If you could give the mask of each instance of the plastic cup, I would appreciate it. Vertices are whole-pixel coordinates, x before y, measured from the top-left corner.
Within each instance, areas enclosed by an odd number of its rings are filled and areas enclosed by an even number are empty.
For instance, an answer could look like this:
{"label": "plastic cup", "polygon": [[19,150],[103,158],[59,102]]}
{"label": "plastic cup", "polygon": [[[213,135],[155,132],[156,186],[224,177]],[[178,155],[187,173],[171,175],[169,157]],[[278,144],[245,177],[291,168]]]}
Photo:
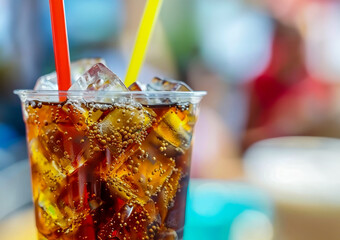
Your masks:
{"label": "plastic cup", "polygon": [[[33,193],[38,239],[166,239],[183,239],[187,190],[189,179],[193,130],[198,115],[199,103],[205,92],[130,92],[36,91],[20,90],[15,92],[21,99],[24,119],[26,126],[29,155],[31,166]],[[60,96],[68,99],[63,102],[58,101]]]}

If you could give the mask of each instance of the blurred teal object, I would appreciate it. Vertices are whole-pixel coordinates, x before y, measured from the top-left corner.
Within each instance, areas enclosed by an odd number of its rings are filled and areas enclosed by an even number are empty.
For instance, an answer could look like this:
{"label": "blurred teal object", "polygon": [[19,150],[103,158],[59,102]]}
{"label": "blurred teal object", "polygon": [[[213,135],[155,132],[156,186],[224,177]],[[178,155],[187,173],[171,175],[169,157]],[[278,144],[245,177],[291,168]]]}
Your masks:
{"label": "blurred teal object", "polygon": [[272,239],[273,233],[272,220],[273,222],[273,207],[271,201],[266,194],[255,188],[245,183],[235,182],[204,180],[191,180],[187,204],[185,233],[184,240],[212,239],[217,240],[266,240]]}

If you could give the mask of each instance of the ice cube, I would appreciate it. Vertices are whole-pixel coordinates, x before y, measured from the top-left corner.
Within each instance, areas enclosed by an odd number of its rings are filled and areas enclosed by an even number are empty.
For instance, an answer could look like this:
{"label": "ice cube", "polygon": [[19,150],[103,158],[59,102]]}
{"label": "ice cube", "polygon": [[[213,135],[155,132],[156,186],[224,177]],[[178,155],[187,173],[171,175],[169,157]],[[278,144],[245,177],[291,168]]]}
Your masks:
{"label": "ice cube", "polygon": [[56,229],[60,229],[64,231],[69,228],[72,223],[71,219],[64,215],[58,207],[56,203],[56,195],[47,190],[39,193],[39,196],[37,200],[36,210],[42,218],[39,218],[40,222],[41,228],[39,229],[39,225],[38,228],[39,230],[51,227],[53,227],[49,230],[52,231]]}
{"label": "ice cube", "polygon": [[102,63],[98,63],[93,66],[85,73],[73,83],[69,90],[86,90],[91,91],[95,90],[108,91],[129,91],[124,84],[119,78],[119,77],[110,70]]}
{"label": "ice cube", "polygon": [[108,146],[111,152],[115,157],[119,157],[120,154],[132,144],[140,144],[144,139],[148,129],[151,127],[153,120],[153,113],[148,111],[141,107],[126,105],[121,105],[123,106],[118,106],[111,112],[98,124],[98,128],[100,133],[100,141],[104,141],[104,145]]}
{"label": "ice cube", "polygon": [[[55,213],[50,215],[51,211],[54,207],[50,205],[51,209],[51,210],[47,209],[47,204],[51,204],[49,203],[51,202],[45,202],[46,206],[44,207],[44,203],[40,202],[38,202],[38,198],[35,202],[35,205],[34,210],[35,208],[36,224],[37,228],[40,234],[58,239],[59,238],[61,233],[62,233],[62,229],[56,223],[53,217],[55,217]],[[38,238],[41,239],[46,239],[44,238]],[[45,209],[46,208],[47,210],[46,212]]]}
{"label": "ice cube", "polygon": [[89,148],[85,146],[89,144],[89,142],[83,131],[79,131],[75,128],[73,124],[60,124],[50,123],[40,129],[38,138],[41,146],[40,150],[49,161],[49,162],[54,164],[65,174],[69,174],[75,171],[75,169],[81,166],[88,159],[84,159],[84,150]]}
{"label": "ice cube", "polygon": [[[148,130],[149,134],[135,152],[126,152],[126,158],[116,162],[108,177],[112,193],[119,196],[124,199],[136,199],[143,204],[152,196],[158,193],[163,185],[173,172],[175,165],[175,157],[182,155],[191,146],[192,130],[192,126],[188,125],[188,118],[186,114],[175,108],[169,110],[164,112],[161,118],[158,119],[151,130]],[[118,119],[116,117],[112,119]]]}
{"label": "ice cube", "polygon": [[128,89],[131,91],[146,91],[146,86],[143,84],[139,82],[135,82],[131,85],[130,85]]}
{"label": "ice cube", "polygon": [[158,207],[162,221],[163,224],[167,215],[168,211],[168,210],[177,193],[178,189],[180,188],[180,184],[179,184],[182,177],[182,173],[179,169],[175,169],[170,177],[164,184],[158,196],[156,206]]}
{"label": "ice cube", "polygon": [[147,85],[147,90],[150,91],[193,91],[186,83],[179,81],[174,80],[162,79],[158,77],[156,77],[152,79],[152,83]]}
{"label": "ice cube", "polygon": [[143,142],[141,146],[130,156],[126,158],[125,162],[121,163],[117,161],[107,177],[110,191],[115,195],[127,200],[133,199],[143,205],[153,196],[157,194],[161,189],[162,186],[167,180],[173,172],[175,165],[175,160],[171,158],[164,156],[164,154],[160,148],[154,148],[151,144],[151,140],[148,136]]}
{"label": "ice cube", "polygon": [[[162,91],[177,92],[175,91],[184,92],[189,92],[193,91],[188,85],[183,82],[174,80],[160,79],[162,78],[155,77],[150,84],[147,84],[146,89],[146,91],[152,92],[157,91]],[[176,97],[176,95],[171,96],[170,94],[169,97],[161,99],[153,98],[153,97],[148,99],[147,105],[153,105],[179,103],[180,103],[184,101],[183,105],[184,103],[186,106],[189,99],[188,97],[185,101],[183,98]]]}
{"label": "ice cube", "polygon": [[193,131],[192,125],[188,124],[189,119],[187,115],[179,110],[172,107],[168,112],[166,112],[160,120],[157,125],[154,129],[157,135],[159,135],[161,140],[170,144],[163,144],[163,151],[166,153],[169,147],[170,151],[173,147],[176,152],[180,151],[182,153],[190,147]]}
{"label": "ice cube", "polygon": [[[73,234],[81,225],[85,224],[84,221],[90,220],[88,217],[91,211],[90,205],[90,201],[95,199],[93,194],[98,186],[97,182],[93,183],[86,181],[86,177],[81,173],[80,168],[76,174],[72,174],[67,178],[67,182],[60,188],[58,192],[52,192],[47,189],[39,193],[39,196],[36,202],[36,210],[39,214],[38,223],[39,221],[38,228],[40,232],[44,231],[45,233],[49,231],[54,232],[57,230],[57,232],[67,234]],[[94,192],[89,192],[87,188],[94,189]]]}
{"label": "ice cube", "polygon": [[[85,172],[89,170],[84,170],[85,167],[81,167],[73,174],[68,175],[68,177],[64,179],[63,184],[60,185],[57,191],[52,191],[49,187],[38,192],[38,197],[35,201],[36,205],[35,205],[37,217],[37,225],[40,232],[47,236],[58,234],[72,234],[82,225],[84,225],[84,221],[91,220],[87,218],[91,211],[90,202],[96,200],[98,201],[97,205],[100,206],[101,202],[95,197],[94,193],[100,192],[100,184],[95,181],[87,179]],[[93,191],[88,191],[89,189]]]}
{"label": "ice cube", "polygon": [[[71,79],[73,83],[76,80],[83,74],[87,71],[94,65],[97,63],[101,63],[105,64],[105,60],[99,58],[96,58],[92,59],[84,59],[71,63]],[[58,90],[58,88],[57,77],[56,72],[54,72],[43,76],[38,79],[34,88],[34,90]]]}
{"label": "ice cube", "polygon": [[155,131],[151,131],[149,135],[148,136],[149,142],[152,147],[157,149],[161,149],[163,155],[168,157],[170,158],[174,158],[184,154],[184,149],[180,148],[182,147],[177,147],[170,143],[166,140],[159,134]]}
{"label": "ice cube", "polygon": [[159,240],[177,240],[179,239],[177,234],[175,230],[168,228],[164,228],[160,229],[160,230],[156,236],[156,239]]}
{"label": "ice cube", "polygon": [[43,76],[39,78],[38,79],[35,85],[34,90],[58,90],[57,77],[56,72],[54,72]]}
{"label": "ice cube", "polygon": [[81,236],[87,236],[93,233],[88,225],[90,224],[93,227],[92,213],[95,213],[104,203],[101,197],[103,193],[102,190],[102,182],[99,181],[99,176],[95,174],[91,165],[87,165],[79,168],[73,173],[68,176],[65,183],[59,189],[57,193],[53,193],[49,191],[40,191],[38,200],[36,201],[38,210],[43,217],[40,222],[41,229],[45,230],[50,227],[53,230],[57,228],[61,233],[73,235],[74,234]]}
{"label": "ice cube", "polygon": [[34,187],[33,190],[33,195],[34,199],[38,198],[39,192],[47,188],[51,192],[56,192],[65,181],[66,176],[61,169],[59,169],[56,165],[51,163],[43,154],[41,150],[42,148],[37,138],[30,141],[29,147],[31,163],[32,167],[32,178]]}
{"label": "ice cube", "polygon": [[[58,240],[61,233],[71,232],[81,225],[80,223],[87,212],[89,212],[89,207],[86,209],[79,207],[79,197],[76,196],[81,192],[87,197],[87,191],[78,191],[81,185],[81,182],[71,181],[72,175],[66,176],[58,169],[57,165],[47,160],[41,152],[41,147],[38,147],[39,142],[36,140],[30,143],[32,154],[32,174],[34,190],[35,209],[37,218],[37,225],[39,232],[47,236],[55,236]],[[62,199],[71,199],[72,204],[66,200],[67,204],[60,204]],[[70,193],[71,189],[74,191]]]}
{"label": "ice cube", "polygon": [[71,72],[72,82],[74,82],[78,79],[94,65],[99,63],[106,64],[105,60],[100,58],[91,58],[89,59],[83,59],[72,63],[71,66]]}
{"label": "ice cube", "polygon": [[68,100],[63,106],[62,109],[67,115],[72,122],[79,131],[82,131],[86,130],[96,122],[97,122],[100,117],[102,116],[103,112],[101,111],[96,111],[98,110],[94,104],[90,106],[84,102],[80,101],[72,101]]}
{"label": "ice cube", "polygon": [[154,239],[155,235],[159,229],[160,223],[160,219],[155,206],[154,202],[151,200],[143,206],[133,203],[128,203],[122,207],[120,211],[111,218],[105,225],[100,228],[98,235],[98,239],[105,239],[109,236],[113,239]]}
{"label": "ice cube", "polygon": [[137,95],[139,94],[134,95],[134,100],[139,103],[145,106],[149,105],[153,105],[162,104],[162,102],[160,99],[152,97],[148,97],[148,93],[146,93],[147,89],[147,86],[144,84],[138,82],[134,82],[129,88],[130,91],[138,92],[142,91],[144,95]]}

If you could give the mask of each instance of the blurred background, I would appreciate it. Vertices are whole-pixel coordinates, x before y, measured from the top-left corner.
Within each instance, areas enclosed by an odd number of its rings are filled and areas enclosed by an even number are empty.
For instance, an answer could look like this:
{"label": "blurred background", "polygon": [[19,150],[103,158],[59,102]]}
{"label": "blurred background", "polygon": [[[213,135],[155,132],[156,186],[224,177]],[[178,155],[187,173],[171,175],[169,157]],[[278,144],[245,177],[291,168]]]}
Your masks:
{"label": "blurred background", "polygon": [[[192,181],[187,212],[186,239],[212,239],[255,240],[286,239],[290,240],[339,239],[340,233],[332,230],[340,228],[340,197],[336,193],[337,186],[325,188],[318,194],[326,197],[313,203],[304,200],[316,197],[309,195],[299,200],[299,205],[281,207],[271,189],[279,186],[286,179],[293,179],[288,188],[293,188],[301,179],[311,183],[299,188],[301,192],[309,191],[322,182],[327,186],[337,180],[336,173],[330,180],[328,171],[340,169],[340,165],[335,161],[327,165],[325,151],[340,135],[340,2],[332,0],[165,0],[149,49],[140,80],[149,79],[156,75],[186,81],[194,90],[206,90],[208,94],[202,103],[200,118],[197,125],[192,165]],[[19,98],[12,93],[14,89],[32,89],[38,77],[55,70],[48,1],[44,0],[0,0],[0,239],[28,239],[19,237],[18,222],[29,232],[34,226],[31,207],[30,178],[25,139],[25,129],[22,119]],[[86,57],[103,57],[109,67],[123,79],[125,74],[144,6],[146,0],[65,0],[71,59],[75,60]],[[329,137],[334,139],[328,141],[323,138],[305,138],[293,143],[294,151],[289,148],[284,141],[271,144],[255,144],[262,140],[287,136]],[[321,152],[316,162],[304,154],[280,156],[285,148],[290,153],[297,151],[307,152],[311,149]],[[311,229],[326,216],[328,223],[309,236],[305,229]],[[327,196],[331,196],[334,208],[323,211],[323,206],[329,205]],[[264,168],[261,161],[263,151],[270,156]],[[286,199],[299,199],[288,191]],[[319,172],[323,172],[322,180],[314,178]],[[269,175],[273,169],[278,170],[273,176]],[[339,215],[330,214],[335,208]],[[280,169],[288,169],[285,176]],[[294,222],[291,227],[284,224],[288,222]],[[285,161],[293,158],[297,161]]]}

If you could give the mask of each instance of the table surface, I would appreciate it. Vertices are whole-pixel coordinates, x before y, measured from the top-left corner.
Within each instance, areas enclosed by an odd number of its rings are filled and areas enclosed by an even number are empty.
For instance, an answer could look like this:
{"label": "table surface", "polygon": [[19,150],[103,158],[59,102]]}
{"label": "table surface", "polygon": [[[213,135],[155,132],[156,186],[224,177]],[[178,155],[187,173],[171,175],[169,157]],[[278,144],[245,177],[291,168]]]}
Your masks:
{"label": "table surface", "polygon": [[0,230],[1,240],[35,240],[37,239],[36,235],[34,215],[33,209],[30,208],[19,212],[4,221],[0,222]]}
{"label": "table surface", "polygon": [[[187,207],[185,239],[188,240],[207,239],[224,240],[229,236],[229,231],[235,219],[241,214],[247,210],[258,211],[266,216],[269,220],[272,219],[272,208],[270,200],[261,192],[245,183],[233,183],[221,181],[192,180],[189,188],[191,193],[188,196]],[[33,207],[16,212],[2,221],[0,221],[0,240],[37,240]]]}

